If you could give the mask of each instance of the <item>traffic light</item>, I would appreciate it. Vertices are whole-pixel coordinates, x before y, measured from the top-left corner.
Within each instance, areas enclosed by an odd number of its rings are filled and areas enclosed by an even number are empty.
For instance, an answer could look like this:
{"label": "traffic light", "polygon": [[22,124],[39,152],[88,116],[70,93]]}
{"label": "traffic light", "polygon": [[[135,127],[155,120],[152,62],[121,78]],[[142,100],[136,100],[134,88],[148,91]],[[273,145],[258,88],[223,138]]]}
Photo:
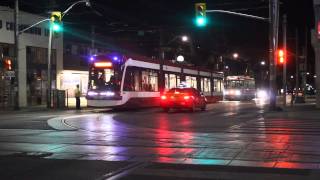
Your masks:
{"label": "traffic light", "polygon": [[201,27],[206,26],[207,22],[206,13],[206,3],[196,3],[195,6],[196,17],[195,22],[197,26]]}
{"label": "traffic light", "polygon": [[51,22],[51,27],[54,33],[58,33],[62,31],[62,25],[61,21],[62,19],[62,15],[60,11],[53,11],[51,14],[50,20]]}
{"label": "traffic light", "polygon": [[12,63],[11,59],[5,59],[4,62],[4,69],[7,71],[11,71],[12,69]]}
{"label": "traffic light", "polygon": [[284,64],[286,59],[284,50],[280,49],[279,48],[277,55],[278,53],[277,57],[279,65],[280,64]]}

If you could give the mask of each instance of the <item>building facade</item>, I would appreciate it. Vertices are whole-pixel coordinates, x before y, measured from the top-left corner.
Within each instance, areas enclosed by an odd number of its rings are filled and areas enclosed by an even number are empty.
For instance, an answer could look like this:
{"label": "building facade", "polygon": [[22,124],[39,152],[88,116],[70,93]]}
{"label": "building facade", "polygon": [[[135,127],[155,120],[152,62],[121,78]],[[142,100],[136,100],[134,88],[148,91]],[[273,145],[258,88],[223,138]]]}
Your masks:
{"label": "building facade", "polygon": [[[8,7],[0,6],[0,64],[3,64],[0,67],[0,109],[12,105],[12,100],[17,89],[18,91],[19,106],[24,107],[34,105],[46,104],[47,96],[47,67],[47,57],[49,30],[49,25],[47,21],[30,29],[19,35],[18,59],[17,62],[15,61],[14,48],[14,10]],[[60,87],[60,76],[63,69],[63,36],[61,33],[59,36],[53,38],[52,51],[52,83],[51,85],[53,89]],[[37,22],[46,18],[48,18],[20,11],[18,18],[20,31],[21,30]],[[18,89],[13,86],[15,79],[16,71],[18,71]],[[11,63],[11,68],[8,67],[6,63],[9,59]],[[18,62],[18,70],[16,65]]]}

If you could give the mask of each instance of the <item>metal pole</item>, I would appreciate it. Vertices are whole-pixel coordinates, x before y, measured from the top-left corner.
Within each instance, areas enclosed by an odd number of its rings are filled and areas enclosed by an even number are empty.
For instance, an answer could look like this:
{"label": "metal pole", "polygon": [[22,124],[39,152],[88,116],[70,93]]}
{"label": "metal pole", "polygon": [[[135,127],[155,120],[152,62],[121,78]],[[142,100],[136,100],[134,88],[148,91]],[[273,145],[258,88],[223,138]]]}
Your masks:
{"label": "metal pole", "polygon": [[19,22],[18,18],[19,12],[19,1],[17,0],[15,0],[14,18],[14,25],[15,23],[14,32],[14,40],[15,46],[14,50],[15,56],[15,83],[14,87],[15,95],[14,109],[18,110],[19,108],[19,32],[18,34],[19,28]]}
{"label": "metal pole", "polygon": [[283,65],[283,105],[285,108],[286,104],[286,100],[287,88],[287,79],[286,74],[287,58],[287,15],[283,15],[283,50],[285,54],[285,59]]}
{"label": "metal pole", "polygon": [[164,92],[165,86],[165,79],[163,70],[163,66],[165,58],[164,45],[164,30],[162,29],[160,29],[160,43],[159,41],[160,48],[159,46],[160,51],[159,53],[160,59],[160,63],[159,80],[161,82],[157,83],[159,84],[159,89],[160,93]]}
{"label": "metal pole", "polygon": [[276,108],[276,93],[277,95],[276,88],[276,80],[275,61],[274,55],[276,44],[276,35],[275,31],[276,19],[276,5],[278,1],[276,0],[269,0],[269,69],[270,73],[269,78],[270,100],[270,110],[275,110]]}
{"label": "metal pole", "polygon": [[295,77],[295,85],[296,91],[295,96],[295,100],[297,100],[297,97],[298,93],[297,93],[299,89],[300,84],[299,79],[299,72],[300,74],[299,69],[299,39],[298,30],[297,28],[295,33],[296,37],[296,53],[294,54],[296,54],[295,58],[296,56],[295,61],[296,70]]}
{"label": "metal pole", "polygon": [[224,10],[206,10],[206,13],[222,13],[234,15],[239,16],[241,16],[254,19],[265,21],[268,21],[268,18],[261,17],[247,14],[230,11]]}
{"label": "metal pole", "polygon": [[47,100],[47,108],[51,108],[51,95],[52,91],[51,82],[51,57],[52,41],[53,31],[52,27],[52,23],[50,20],[49,34],[48,51],[48,70],[47,77],[48,85],[47,83],[48,88],[46,89],[48,89]]}
{"label": "metal pole", "polygon": [[[303,78],[304,82],[303,83],[304,95],[304,99],[306,96],[307,87],[306,89],[307,79],[308,65],[307,61],[308,63],[308,41],[309,43],[308,34],[308,27],[306,27],[305,32],[305,47],[304,51],[305,49],[304,54],[304,69],[305,67],[304,71],[305,71]],[[305,99],[303,100],[305,101]]]}
{"label": "metal pole", "polygon": [[319,110],[320,108],[320,46],[318,30],[318,24],[320,21],[320,1],[318,0],[313,0],[314,9],[315,17],[315,25],[313,30],[312,31],[312,44],[314,48],[315,54],[315,67],[316,77],[315,81],[316,91],[316,106]]}

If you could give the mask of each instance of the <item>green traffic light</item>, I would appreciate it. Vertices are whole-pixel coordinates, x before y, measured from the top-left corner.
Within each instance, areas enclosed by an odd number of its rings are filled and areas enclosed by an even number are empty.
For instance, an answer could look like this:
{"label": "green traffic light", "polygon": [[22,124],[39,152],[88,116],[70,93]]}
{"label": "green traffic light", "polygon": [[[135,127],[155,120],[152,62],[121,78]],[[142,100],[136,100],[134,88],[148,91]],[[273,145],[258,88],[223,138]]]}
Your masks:
{"label": "green traffic light", "polygon": [[196,25],[200,27],[206,26],[207,22],[207,19],[204,17],[197,17],[196,20]]}
{"label": "green traffic light", "polygon": [[53,23],[52,26],[53,31],[58,32],[60,32],[62,29],[61,25],[56,23]]}

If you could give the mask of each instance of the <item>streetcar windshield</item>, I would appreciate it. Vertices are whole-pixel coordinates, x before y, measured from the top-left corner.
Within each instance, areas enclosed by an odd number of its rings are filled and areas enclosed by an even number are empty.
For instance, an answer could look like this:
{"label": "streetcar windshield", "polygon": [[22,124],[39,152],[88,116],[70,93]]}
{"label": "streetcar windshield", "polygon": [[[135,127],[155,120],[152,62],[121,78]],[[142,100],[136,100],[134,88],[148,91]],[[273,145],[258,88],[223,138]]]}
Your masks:
{"label": "streetcar windshield", "polygon": [[252,80],[245,81],[243,80],[228,80],[227,82],[226,80],[225,87],[225,88],[229,89],[242,88],[255,88],[255,82]]}
{"label": "streetcar windshield", "polygon": [[89,89],[94,90],[105,90],[116,91],[120,89],[119,84],[118,77],[118,73],[111,67],[97,67],[93,66],[90,70],[89,87]]}

